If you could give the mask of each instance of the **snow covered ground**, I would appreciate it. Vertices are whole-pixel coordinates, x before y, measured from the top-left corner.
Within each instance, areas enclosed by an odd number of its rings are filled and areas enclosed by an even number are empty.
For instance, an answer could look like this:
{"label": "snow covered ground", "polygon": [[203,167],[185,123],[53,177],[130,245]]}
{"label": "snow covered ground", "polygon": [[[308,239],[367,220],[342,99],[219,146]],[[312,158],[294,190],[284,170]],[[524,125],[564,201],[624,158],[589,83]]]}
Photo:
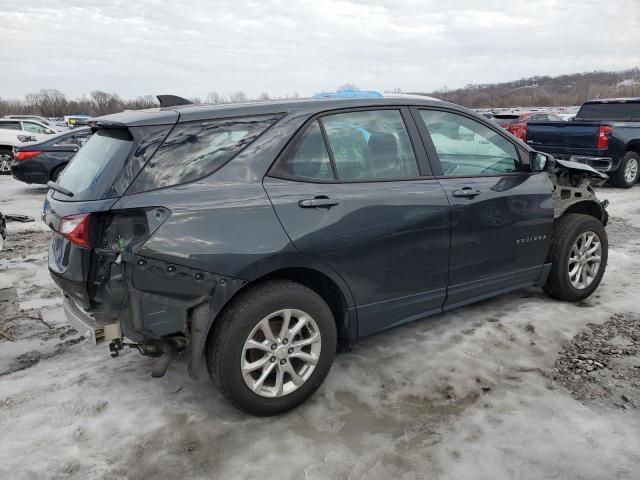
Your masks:
{"label": "snow covered ground", "polygon": [[[227,404],[210,383],[195,383],[187,377],[185,361],[173,363],[164,379],[152,379],[149,374],[153,360],[125,350],[118,359],[110,359],[106,348],[87,345],[66,326],[55,287],[46,273],[46,230],[39,221],[28,224],[9,223],[8,250],[0,253],[0,330],[12,339],[0,338],[0,479],[91,478],[304,479],[590,479],[637,478],[640,467],[640,409],[625,409],[579,400],[554,379],[554,364],[563,345],[586,328],[587,323],[604,323],[616,314],[637,319],[640,278],[640,187],[630,190],[600,189],[599,196],[611,200],[610,250],[609,265],[602,285],[593,297],[576,305],[551,300],[536,289],[517,292],[404,326],[359,342],[351,353],[339,355],[325,384],[307,404],[281,417],[262,419],[244,416]],[[45,191],[0,176],[0,211],[38,216]],[[627,392],[639,406],[640,391]]]}

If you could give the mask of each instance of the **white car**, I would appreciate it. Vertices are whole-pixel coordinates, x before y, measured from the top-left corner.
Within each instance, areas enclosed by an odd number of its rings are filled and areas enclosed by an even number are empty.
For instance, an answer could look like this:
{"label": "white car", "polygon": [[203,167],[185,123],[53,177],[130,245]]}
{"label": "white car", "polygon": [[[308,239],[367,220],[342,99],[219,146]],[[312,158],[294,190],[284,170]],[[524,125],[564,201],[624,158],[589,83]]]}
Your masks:
{"label": "white car", "polygon": [[11,129],[0,129],[0,174],[9,174],[11,170],[11,164],[13,160],[13,148],[36,142],[38,140],[34,134],[27,131]]}
{"label": "white car", "polygon": [[36,123],[49,128],[57,132],[64,131],[69,129],[68,125],[64,122],[56,122],[41,116],[33,115],[7,115],[2,118],[4,119],[8,119],[26,121],[32,121]]}
{"label": "white car", "polygon": [[0,118],[0,130],[20,130],[28,132],[36,137],[37,141],[44,141],[51,135],[61,132],[56,128],[45,124],[37,120],[29,119]]}

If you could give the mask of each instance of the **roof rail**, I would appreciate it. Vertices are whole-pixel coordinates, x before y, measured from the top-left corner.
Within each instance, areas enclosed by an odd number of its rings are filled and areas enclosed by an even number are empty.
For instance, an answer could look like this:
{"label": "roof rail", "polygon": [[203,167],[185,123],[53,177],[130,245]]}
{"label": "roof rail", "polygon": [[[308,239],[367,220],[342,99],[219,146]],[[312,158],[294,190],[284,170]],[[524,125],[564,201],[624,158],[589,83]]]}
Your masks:
{"label": "roof rail", "polygon": [[186,105],[193,104],[193,102],[185,98],[174,95],[157,95],[156,97],[160,103],[160,107],[169,107],[181,105]]}

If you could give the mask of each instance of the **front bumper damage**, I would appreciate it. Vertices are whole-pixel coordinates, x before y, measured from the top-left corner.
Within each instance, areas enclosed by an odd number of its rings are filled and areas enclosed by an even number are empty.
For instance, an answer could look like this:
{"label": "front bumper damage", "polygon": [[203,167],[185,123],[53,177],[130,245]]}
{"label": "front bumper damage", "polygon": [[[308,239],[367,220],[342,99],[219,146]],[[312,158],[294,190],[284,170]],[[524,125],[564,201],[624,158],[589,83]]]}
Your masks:
{"label": "front bumper damage", "polygon": [[599,201],[592,186],[599,186],[608,180],[608,176],[602,172],[582,163],[561,160],[556,158],[554,166],[549,171],[550,180],[553,186],[552,191],[554,210],[554,218],[558,218],[566,212],[586,213],[597,217],[606,226],[608,219],[607,207],[608,200]]}

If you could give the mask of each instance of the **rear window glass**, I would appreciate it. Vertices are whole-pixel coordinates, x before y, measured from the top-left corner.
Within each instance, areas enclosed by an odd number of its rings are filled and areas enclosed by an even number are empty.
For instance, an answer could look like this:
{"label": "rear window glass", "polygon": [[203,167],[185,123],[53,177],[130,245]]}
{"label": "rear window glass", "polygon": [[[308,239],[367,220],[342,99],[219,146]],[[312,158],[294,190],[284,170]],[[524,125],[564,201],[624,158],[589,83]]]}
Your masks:
{"label": "rear window glass", "polygon": [[180,184],[196,180],[214,172],[251,143],[278,119],[279,115],[269,115],[182,123],[177,125],[137,177],[128,193],[135,193]]}
{"label": "rear window glass", "polygon": [[73,158],[64,171],[58,181],[59,185],[73,192],[74,197],[68,197],[57,192],[53,195],[58,199],[71,201],[94,200],[106,198],[110,195],[111,187],[115,177],[121,169],[133,144],[133,138],[127,129],[101,129],[94,133]]}
{"label": "rear window glass", "polygon": [[584,104],[581,108],[576,116],[577,119],[586,120],[617,120],[621,121],[630,120],[640,120],[640,103],[594,103],[592,104]]}

